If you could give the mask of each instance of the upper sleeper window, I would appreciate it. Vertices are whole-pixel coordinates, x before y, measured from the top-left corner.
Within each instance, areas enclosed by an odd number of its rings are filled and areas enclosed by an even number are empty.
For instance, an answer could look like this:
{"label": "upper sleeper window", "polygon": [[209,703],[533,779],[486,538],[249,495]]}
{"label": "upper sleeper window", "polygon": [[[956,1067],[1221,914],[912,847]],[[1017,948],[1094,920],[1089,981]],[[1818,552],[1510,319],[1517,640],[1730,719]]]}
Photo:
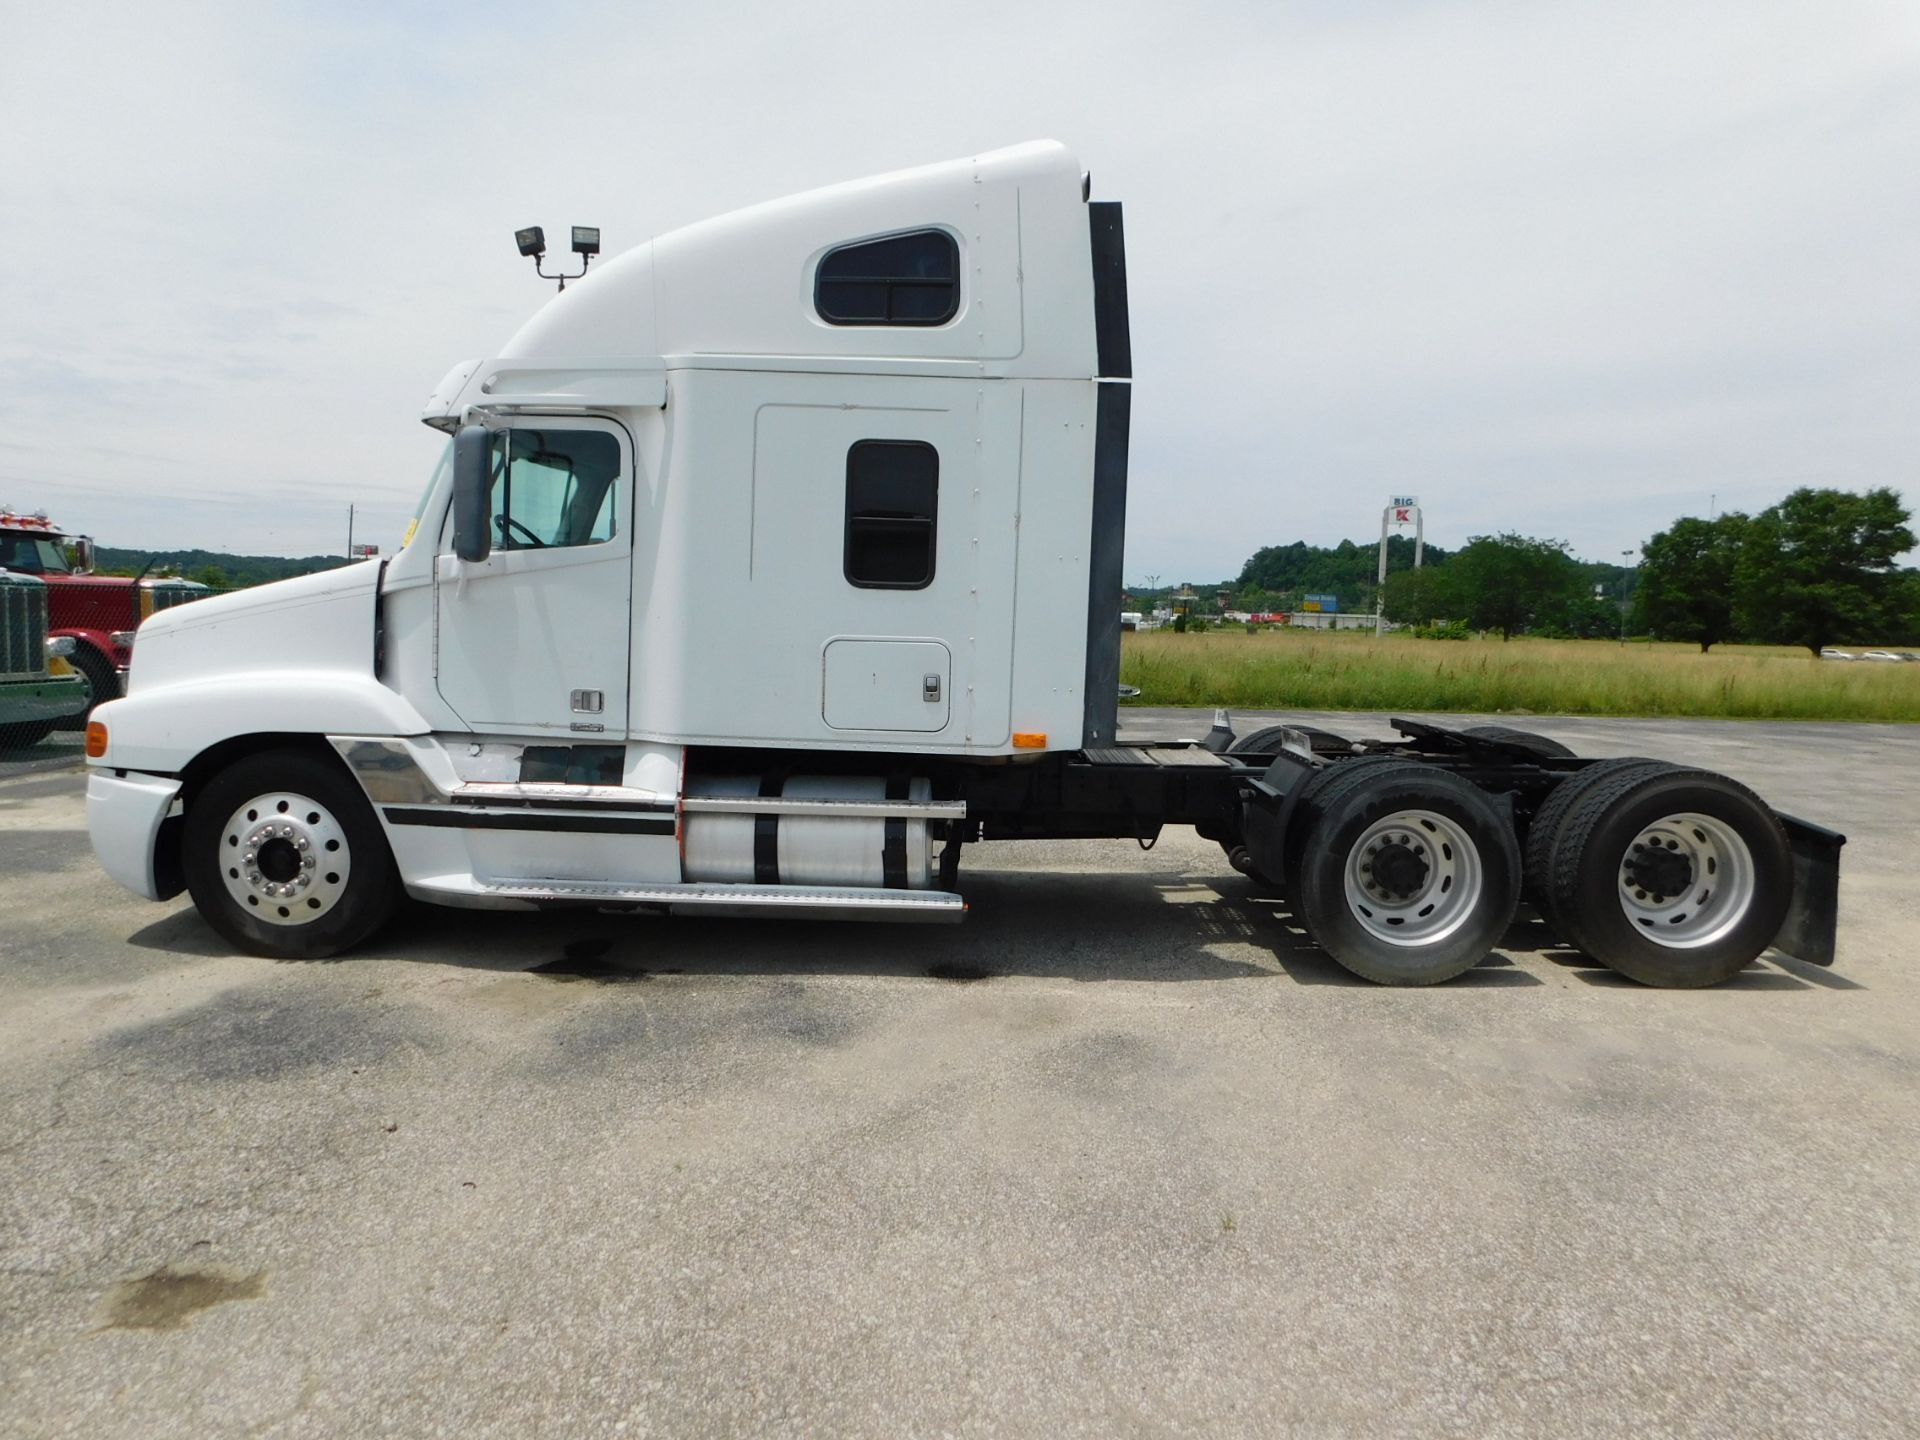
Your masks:
{"label": "upper sleeper window", "polygon": [[959,259],[956,241],[944,231],[926,230],[840,247],[829,252],[821,261],[816,275],[815,302],[820,317],[835,325],[937,326],[952,320],[959,308]]}

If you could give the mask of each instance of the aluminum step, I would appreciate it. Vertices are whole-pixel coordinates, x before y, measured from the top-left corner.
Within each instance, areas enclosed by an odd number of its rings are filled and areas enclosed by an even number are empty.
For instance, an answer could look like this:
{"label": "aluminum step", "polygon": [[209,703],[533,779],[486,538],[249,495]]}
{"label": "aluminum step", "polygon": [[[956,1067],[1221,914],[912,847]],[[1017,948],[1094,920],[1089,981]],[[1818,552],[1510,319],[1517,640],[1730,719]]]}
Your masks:
{"label": "aluminum step", "polygon": [[674,808],[673,798],[650,791],[621,786],[575,784],[556,782],[477,782],[462,783],[448,797],[456,805],[500,807],[621,809],[653,813],[671,813]]}
{"label": "aluminum step", "polygon": [[799,798],[736,796],[688,796],[681,803],[687,813],[727,813],[745,815],[792,815],[849,818],[965,819],[965,801],[858,800],[823,798]]}
{"label": "aluminum step", "polygon": [[1216,768],[1232,764],[1224,756],[1199,746],[1147,745],[1123,745],[1114,747],[1090,748],[1082,752],[1086,761],[1093,766],[1110,767]]}
{"label": "aluminum step", "polygon": [[640,885],[570,881],[483,881],[462,877],[440,877],[408,885],[418,898],[458,905],[517,908],[542,903],[664,908],[675,914],[793,917],[955,924],[964,918],[967,907],[962,895],[950,892],[858,887],[830,887],[704,883]]}

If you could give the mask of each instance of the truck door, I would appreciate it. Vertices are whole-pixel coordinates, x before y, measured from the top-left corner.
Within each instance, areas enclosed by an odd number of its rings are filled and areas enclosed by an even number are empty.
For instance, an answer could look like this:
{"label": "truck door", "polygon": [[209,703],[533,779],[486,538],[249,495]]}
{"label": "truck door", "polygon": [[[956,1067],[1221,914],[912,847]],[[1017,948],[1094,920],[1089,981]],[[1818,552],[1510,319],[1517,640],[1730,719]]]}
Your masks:
{"label": "truck door", "polygon": [[443,700],[475,730],[623,736],[626,732],[631,598],[633,459],[631,440],[622,427],[599,419],[526,418],[493,435],[489,558],[464,563],[453,556],[450,518],[436,557],[436,682]]}

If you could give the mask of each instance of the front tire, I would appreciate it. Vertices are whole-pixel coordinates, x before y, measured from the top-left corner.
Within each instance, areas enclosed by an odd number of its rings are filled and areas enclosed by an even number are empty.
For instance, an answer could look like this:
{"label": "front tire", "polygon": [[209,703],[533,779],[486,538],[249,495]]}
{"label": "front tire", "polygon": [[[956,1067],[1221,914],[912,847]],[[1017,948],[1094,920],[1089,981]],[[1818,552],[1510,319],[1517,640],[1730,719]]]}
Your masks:
{"label": "front tire", "polygon": [[353,780],[327,759],[299,750],[277,750],[246,757],[214,777],[193,798],[186,815],[182,857],[187,886],[200,913],[217,932],[242,951],[272,958],[316,959],[338,954],[364,941],[390,918],[403,894],[388,844],[370,805]]}
{"label": "front tire", "polygon": [[1408,761],[1367,767],[1341,786],[1330,786],[1303,843],[1290,904],[1311,935],[1341,966],[1366,979],[1390,985],[1426,985],[1448,980],[1477,965],[1499,941],[1512,919],[1518,900],[1520,862],[1512,826],[1474,786],[1452,774]]}
{"label": "front tire", "polygon": [[57,724],[65,730],[82,730],[96,706],[120,697],[119,680],[112,662],[89,645],[82,643],[76,649],[71,662],[75,670],[86,682],[88,689],[86,708],[78,714]]}

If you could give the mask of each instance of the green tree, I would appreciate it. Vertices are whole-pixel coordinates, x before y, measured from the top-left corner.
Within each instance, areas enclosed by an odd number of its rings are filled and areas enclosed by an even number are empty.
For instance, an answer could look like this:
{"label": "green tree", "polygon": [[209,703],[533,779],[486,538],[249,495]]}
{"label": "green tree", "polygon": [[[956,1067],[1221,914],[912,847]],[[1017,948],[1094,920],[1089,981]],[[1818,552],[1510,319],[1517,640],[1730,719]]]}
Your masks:
{"label": "green tree", "polygon": [[1593,595],[1583,577],[1577,590],[1557,606],[1542,609],[1535,627],[1573,638],[1590,639],[1598,638],[1609,639],[1618,637],[1623,631],[1623,613],[1619,602],[1606,594]]}
{"label": "green tree", "polygon": [[1800,488],[1753,519],[1735,566],[1735,618],[1745,632],[1777,642],[1804,646],[1817,658],[1822,648],[1839,640],[1874,641],[1902,626],[1906,589],[1893,562],[1916,544],[1908,512],[1893,489],[1882,487],[1858,494],[1832,489]]}
{"label": "green tree", "polygon": [[1455,614],[1455,603],[1448,570],[1437,565],[1389,573],[1383,592],[1385,618],[1397,624],[1425,625]]}
{"label": "green tree", "polygon": [[[1296,595],[1302,593],[1332,593],[1339,596],[1344,610],[1368,609],[1378,572],[1378,543],[1343,540],[1331,548],[1314,546],[1298,541],[1282,546],[1261,547],[1245,564],[1235,588]],[[1388,575],[1412,568],[1415,543],[1406,535],[1394,534],[1388,540]],[[1427,546],[1422,560],[1426,567],[1438,567],[1448,558],[1448,552],[1436,546]]]}
{"label": "green tree", "polygon": [[1447,569],[1460,614],[1480,630],[1500,630],[1504,641],[1541,619],[1560,613],[1582,592],[1580,567],[1567,552],[1565,542],[1507,534],[1475,537],[1448,562]]}
{"label": "green tree", "polygon": [[1696,642],[1704,655],[1715,643],[1737,638],[1734,601],[1735,571],[1752,522],[1742,513],[1729,513],[1711,520],[1689,517],[1678,520],[1670,528],[1653,536],[1645,545],[1635,611],[1640,623],[1656,638]]}

